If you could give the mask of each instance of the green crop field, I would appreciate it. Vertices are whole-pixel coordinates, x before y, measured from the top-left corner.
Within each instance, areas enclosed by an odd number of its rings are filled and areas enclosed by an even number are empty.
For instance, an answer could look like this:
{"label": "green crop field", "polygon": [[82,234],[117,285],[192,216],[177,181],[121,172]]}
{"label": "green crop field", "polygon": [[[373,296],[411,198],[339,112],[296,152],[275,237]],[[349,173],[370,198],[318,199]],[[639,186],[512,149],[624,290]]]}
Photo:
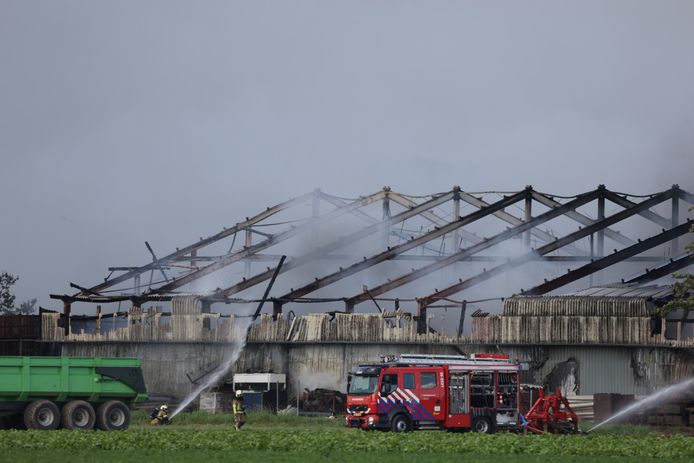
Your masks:
{"label": "green crop field", "polygon": [[654,461],[665,458],[671,461],[694,461],[694,437],[679,435],[664,436],[645,428],[627,427],[614,428],[588,435],[542,436],[501,433],[493,435],[424,431],[402,434],[348,430],[340,419],[306,418],[293,416],[251,415],[247,426],[240,432],[233,431],[229,415],[213,416],[196,413],[177,416],[173,425],[158,427],[149,427],[143,414],[136,415],[132,428],[124,432],[76,431],[59,430],[49,432],[18,430],[0,430],[0,453],[7,462],[67,461],[78,462],[165,461],[169,463],[200,461],[212,462],[239,459],[244,462],[287,462],[306,463],[322,461],[345,462],[359,460],[386,462],[439,462],[472,458],[479,463],[506,461],[539,462],[603,462]]}

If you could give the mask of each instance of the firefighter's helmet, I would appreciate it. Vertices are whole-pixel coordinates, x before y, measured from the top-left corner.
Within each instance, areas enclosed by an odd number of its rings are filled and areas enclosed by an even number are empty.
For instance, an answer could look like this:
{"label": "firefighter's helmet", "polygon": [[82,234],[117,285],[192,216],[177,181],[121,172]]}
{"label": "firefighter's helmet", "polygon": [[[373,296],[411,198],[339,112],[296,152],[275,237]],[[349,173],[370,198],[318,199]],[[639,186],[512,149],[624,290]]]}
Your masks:
{"label": "firefighter's helmet", "polygon": [[160,410],[164,411],[168,411],[168,406],[165,404],[164,404],[160,406]]}
{"label": "firefighter's helmet", "polygon": [[237,390],[235,394],[237,398],[241,398],[242,396],[243,395],[241,390]]}

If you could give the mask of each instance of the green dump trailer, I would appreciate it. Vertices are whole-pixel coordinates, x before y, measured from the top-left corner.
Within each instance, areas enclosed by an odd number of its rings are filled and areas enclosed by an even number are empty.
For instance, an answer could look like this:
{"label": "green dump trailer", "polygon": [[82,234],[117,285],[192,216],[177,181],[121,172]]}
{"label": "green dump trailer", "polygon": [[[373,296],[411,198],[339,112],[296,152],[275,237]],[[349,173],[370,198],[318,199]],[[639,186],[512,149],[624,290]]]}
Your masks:
{"label": "green dump trailer", "polygon": [[30,429],[50,430],[60,427],[71,429],[92,429],[96,427],[103,430],[124,430],[130,425],[130,407],[135,403],[148,399],[139,359],[129,358],[81,358],[59,357],[0,357],[0,417],[6,425],[23,425]]}

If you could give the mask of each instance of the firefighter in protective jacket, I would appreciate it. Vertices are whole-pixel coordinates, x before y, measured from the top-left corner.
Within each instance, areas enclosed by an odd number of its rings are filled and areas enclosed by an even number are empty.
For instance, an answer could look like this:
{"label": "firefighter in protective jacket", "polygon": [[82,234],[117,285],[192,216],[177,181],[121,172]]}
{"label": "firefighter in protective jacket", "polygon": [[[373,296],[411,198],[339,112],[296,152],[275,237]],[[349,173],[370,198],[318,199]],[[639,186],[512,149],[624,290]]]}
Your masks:
{"label": "firefighter in protective jacket", "polygon": [[246,419],[246,415],[244,401],[242,392],[240,391],[236,391],[235,398],[232,403],[232,409],[234,416],[235,429],[238,431],[245,423]]}
{"label": "firefighter in protective jacket", "polygon": [[150,425],[165,425],[170,424],[170,419],[167,404],[160,405],[158,412],[156,409],[150,416],[151,420]]}

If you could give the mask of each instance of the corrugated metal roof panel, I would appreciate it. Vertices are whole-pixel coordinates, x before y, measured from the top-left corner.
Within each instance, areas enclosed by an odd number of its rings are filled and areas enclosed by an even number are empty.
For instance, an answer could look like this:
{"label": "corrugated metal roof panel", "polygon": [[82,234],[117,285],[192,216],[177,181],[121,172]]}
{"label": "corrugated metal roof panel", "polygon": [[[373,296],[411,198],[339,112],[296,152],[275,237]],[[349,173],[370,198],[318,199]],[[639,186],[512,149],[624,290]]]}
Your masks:
{"label": "corrugated metal roof panel", "polygon": [[563,295],[563,296],[586,297],[633,297],[657,299],[673,295],[673,286],[661,286],[657,285],[643,286],[615,285],[605,285],[602,286],[586,288],[575,292]]}
{"label": "corrugated metal roof panel", "polygon": [[503,315],[508,316],[540,316],[544,317],[567,316],[638,317],[649,317],[648,309],[645,298],[615,297],[587,297],[565,296],[517,296],[504,300]]}

